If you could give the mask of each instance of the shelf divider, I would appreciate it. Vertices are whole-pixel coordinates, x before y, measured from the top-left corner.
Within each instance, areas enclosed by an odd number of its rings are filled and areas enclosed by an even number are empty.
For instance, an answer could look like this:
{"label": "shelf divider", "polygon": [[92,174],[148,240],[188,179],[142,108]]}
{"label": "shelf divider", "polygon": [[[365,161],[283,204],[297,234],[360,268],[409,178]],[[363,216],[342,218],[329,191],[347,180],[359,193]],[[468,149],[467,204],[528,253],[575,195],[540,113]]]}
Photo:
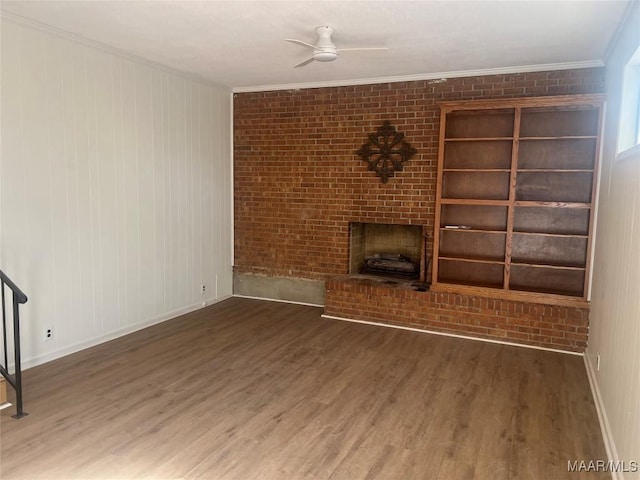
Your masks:
{"label": "shelf divider", "polygon": [[516,196],[517,170],[519,150],[519,137],[521,121],[521,107],[516,107],[514,114],[513,139],[511,161],[511,171],[509,191],[509,197],[507,211],[507,223],[505,253],[505,263],[503,285],[504,290],[509,290],[511,266],[511,258],[513,243],[513,229],[515,208],[514,204]]}

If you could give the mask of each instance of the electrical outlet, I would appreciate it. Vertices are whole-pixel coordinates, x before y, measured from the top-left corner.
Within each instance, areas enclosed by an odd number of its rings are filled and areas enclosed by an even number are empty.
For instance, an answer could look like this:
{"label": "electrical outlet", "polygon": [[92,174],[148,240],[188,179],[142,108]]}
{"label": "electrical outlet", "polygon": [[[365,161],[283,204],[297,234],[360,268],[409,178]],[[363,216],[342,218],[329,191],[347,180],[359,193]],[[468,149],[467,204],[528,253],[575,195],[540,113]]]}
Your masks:
{"label": "electrical outlet", "polygon": [[599,352],[596,356],[596,370],[599,371],[600,371],[600,367],[601,359]]}
{"label": "electrical outlet", "polygon": [[206,290],[206,285],[203,284],[201,288],[202,294],[205,294]]}
{"label": "electrical outlet", "polygon": [[47,328],[45,331],[45,341],[51,340],[53,336],[52,328]]}

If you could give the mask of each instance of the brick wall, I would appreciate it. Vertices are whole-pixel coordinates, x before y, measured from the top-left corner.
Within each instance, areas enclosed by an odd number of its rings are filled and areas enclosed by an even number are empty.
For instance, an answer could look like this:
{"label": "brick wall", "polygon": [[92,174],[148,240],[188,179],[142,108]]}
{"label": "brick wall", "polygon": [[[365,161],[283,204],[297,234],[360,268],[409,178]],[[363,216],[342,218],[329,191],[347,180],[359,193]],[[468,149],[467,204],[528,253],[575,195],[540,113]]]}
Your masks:
{"label": "brick wall", "polygon": [[[439,119],[437,101],[594,93],[603,92],[603,68],[585,69],[381,84],[235,94],[234,106],[235,273],[305,278],[325,280],[348,272],[349,222],[373,222],[424,225],[429,232],[433,231]],[[354,152],[384,120],[389,120],[419,152],[385,185]]]}

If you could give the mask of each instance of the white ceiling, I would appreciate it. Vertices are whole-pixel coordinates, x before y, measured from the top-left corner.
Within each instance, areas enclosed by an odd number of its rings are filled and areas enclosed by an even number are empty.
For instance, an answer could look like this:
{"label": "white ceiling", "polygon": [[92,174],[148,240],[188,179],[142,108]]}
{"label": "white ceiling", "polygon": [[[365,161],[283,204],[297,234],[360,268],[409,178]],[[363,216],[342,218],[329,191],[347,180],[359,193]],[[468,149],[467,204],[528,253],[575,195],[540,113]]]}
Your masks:
{"label": "white ceiling", "polygon": [[[629,2],[612,0],[596,1],[394,1],[179,1],[108,1],[1,1],[1,8],[7,17],[19,16],[45,25],[240,91],[288,87],[300,84],[343,84],[365,79],[431,77],[456,72],[533,70],[602,64],[608,44],[612,38]],[[387,51],[343,52],[336,61],[327,63],[313,62],[306,67],[294,69],[293,65],[309,57],[311,51],[298,45],[285,42],[283,38],[296,38],[315,44],[315,26],[328,25],[336,29],[333,39],[338,47],[387,46]]]}

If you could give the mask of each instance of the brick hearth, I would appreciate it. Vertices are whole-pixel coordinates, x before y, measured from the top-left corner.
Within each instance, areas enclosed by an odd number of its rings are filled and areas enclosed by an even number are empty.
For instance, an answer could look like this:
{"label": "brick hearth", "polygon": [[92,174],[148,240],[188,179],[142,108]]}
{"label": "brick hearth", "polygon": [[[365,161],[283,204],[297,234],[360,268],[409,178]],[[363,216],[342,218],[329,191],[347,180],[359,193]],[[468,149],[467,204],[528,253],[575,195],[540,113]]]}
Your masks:
{"label": "brick hearth", "polygon": [[398,282],[390,285],[387,280],[368,277],[344,275],[332,278],[327,283],[325,310],[326,315],[349,319],[370,321],[388,324],[524,344],[555,349],[583,352],[587,342],[589,309],[557,306],[438,292],[419,292],[412,288],[409,282]]}

